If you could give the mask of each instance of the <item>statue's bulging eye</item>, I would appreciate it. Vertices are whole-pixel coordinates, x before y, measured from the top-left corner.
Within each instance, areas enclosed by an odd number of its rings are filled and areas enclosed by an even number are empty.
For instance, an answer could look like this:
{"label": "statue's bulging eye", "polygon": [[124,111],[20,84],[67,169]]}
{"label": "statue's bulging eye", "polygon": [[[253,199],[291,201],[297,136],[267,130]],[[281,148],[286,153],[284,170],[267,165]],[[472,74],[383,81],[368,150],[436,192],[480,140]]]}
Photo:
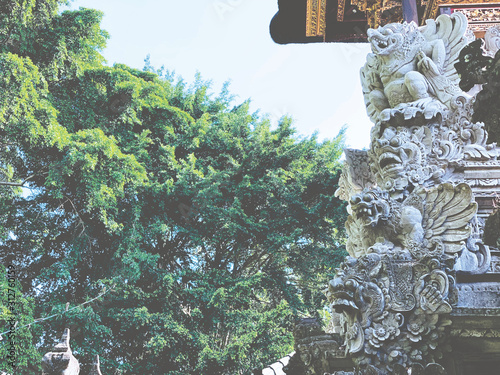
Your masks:
{"label": "statue's bulging eye", "polygon": [[390,142],[391,146],[392,146],[396,147],[401,145],[401,142],[399,138],[395,137],[393,138],[392,138]]}
{"label": "statue's bulging eye", "polygon": [[356,282],[354,280],[350,279],[345,282],[345,286],[347,289],[351,289],[351,290],[355,289],[356,285]]}

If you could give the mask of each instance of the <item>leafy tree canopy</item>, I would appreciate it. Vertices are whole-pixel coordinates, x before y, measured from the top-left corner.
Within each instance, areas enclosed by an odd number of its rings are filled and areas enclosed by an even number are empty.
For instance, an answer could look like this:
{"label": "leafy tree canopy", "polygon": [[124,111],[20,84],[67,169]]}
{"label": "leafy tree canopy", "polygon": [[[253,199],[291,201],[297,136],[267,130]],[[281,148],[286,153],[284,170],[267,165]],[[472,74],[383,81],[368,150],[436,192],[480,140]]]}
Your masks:
{"label": "leafy tree canopy", "polygon": [[488,135],[489,142],[500,143],[500,107],[497,100],[500,96],[500,54],[498,53],[493,57],[484,56],[481,46],[483,40],[476,40],[464,48],[461,52],[459,62],[455,65],[461,77],[461,81],[460,85],[463,90],[467,91],[477,84],[482,85],[482,89],[475,97],[473,122],[484,122]]}
{"label": "leafy tree canopy", "polygon": [[292,351],[291,327],[300,315],[317,315],[324,303],[323,288],[343,254],[344,207],[335,196],[344,134],[329,142],[296,136],[290,118],[283,118],[274,129],[267,119],[250,112],[248,101],[235,106],[226,86],[217,97],[209,92],[209,84],[198,77],[191,87],[147,66],[143,72],[120,64],[108,68],[99,53],[108,35],[99,28],[101,13],[89,9],[57,14],[58,1],[16,1],[0,2],[1,22],[0,95],[0,172],[0,256],[2,263],[16,266],[22,322],[62,312],[67,302],[72,306],[83,304],[105,290],[105,296],[41,324],[36,332],[26,330],[18,349],[20,374],[39,374],[39,356],[49,350],[66,325],[71,328],[73,351],[85,369],[95,353],[100,355],[103,373],[184,374],[250,374]]}

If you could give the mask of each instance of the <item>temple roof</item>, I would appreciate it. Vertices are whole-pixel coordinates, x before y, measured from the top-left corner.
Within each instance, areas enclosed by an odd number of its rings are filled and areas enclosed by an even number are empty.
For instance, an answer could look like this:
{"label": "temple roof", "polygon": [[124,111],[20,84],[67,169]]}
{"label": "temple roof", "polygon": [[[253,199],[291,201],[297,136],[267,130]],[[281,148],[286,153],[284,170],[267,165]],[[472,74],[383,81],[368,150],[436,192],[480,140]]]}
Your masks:
{"label": "temple roof", "polygon": [[273,18],[270,25],[270,31],[272,39],[278,44],[297,43],[332,42],[362,42],[366,41],[366,17],[362,12],[358,12],[356,7],[349,5],[344,11],[345,17],[345,21],[337,21],[337,15],[339,10],[338,1],[316,0],[318,1],[298,0],[278,0],[279,10]]}
{"label": "temple roof", "polygon": [[[402,1],[390,0],[376,2],[364,0],[278,0],[278,11],[271,21],[270,26],[270,33],[273,40],[278,44],[299,43],[338,42],[366,42],[366,31],[369,27],[373,28],[393,22],[401,22],[403,17]],[[417,14],[414,19],[418,18],[419,24],[424,24],[426,19],[435,18],[442,13],[449,14],[459,11],[465,14],[469,22],[470,27],[478,37],[483,37],[485,30],[492,26],[500,24],[500,1],[490,0],[404,0],[405,4],[409,3],[416,7]]]}

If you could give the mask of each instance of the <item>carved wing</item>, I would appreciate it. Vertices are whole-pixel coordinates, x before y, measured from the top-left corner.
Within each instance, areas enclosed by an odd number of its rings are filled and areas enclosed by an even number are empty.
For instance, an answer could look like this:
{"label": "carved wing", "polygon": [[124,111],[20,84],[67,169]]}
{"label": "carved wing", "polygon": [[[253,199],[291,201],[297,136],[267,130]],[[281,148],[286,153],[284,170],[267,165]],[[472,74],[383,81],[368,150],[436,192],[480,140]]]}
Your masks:
{"label": "carved wing", "polygon": [[471,231],[469,224],[471,220],[477,211],[477,203],[473,201],[473,194],[471,188],[466,184],[461,184],[454,186],[449,183],[444,183],[428,190],[421,187],[416,193],[425,202],[423,216],[422,225],[424,229],[426,243],[428,247],[443,246],[444,253],[451,255],[458,253],[464,248],[466,240],[470,237]]}
{"label": "carved wing", "polygon": [[468,42],[464,36],[467,28],[467,20],[464,14],[457,12],[450,16],[446,15],[441,15],[435,20],[431,19],[426,21],[426,25],[419,29],[429,43],[444,43],[445,55],[439,57],[444,60],[441,67],[441,73],[456,85],[459,83],[459,77],[454,65],[458,60],[459,54],[462,49]]}
{"label": "carved wing", "polygon": [[[381,110],[381,106],[386,108],[389,106],[383,92],[384,88],[378,73],[379,65],[378,59],[375,55],[370,53],[367,57],[367,61],[360,71],[360,76],[364,100],[368,115],[373,122],[375,122]],[[376,103],[372,100],[375,93],[378,93],[378,103]],[[371,93],[372,97],[369,97]]]}
{"label": "carved wing", "polygon": [[[347,148],[344,148],[344,154],[346,159],[344,163],[339,183],[339,187],[335,193],[336,196],[343,200],[348,201],[354,195],[358,194],[364,190],[364,189],[371,188],[376,185],[375,177],[370,169],[370,165],[367,151]],[[350,208],[348,208],[348,212],[350,213]]]}

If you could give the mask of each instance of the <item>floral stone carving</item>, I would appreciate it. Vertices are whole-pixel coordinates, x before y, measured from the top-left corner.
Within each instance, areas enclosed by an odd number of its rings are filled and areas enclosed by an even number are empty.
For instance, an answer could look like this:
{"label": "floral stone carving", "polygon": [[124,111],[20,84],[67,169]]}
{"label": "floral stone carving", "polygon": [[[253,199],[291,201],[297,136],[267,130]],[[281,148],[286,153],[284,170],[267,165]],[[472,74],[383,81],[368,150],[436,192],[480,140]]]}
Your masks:
{"label": "floral stone carving", "polygon": [[451,17],[443,15],[419,28],[414,24],[392,24],[367,32],[373,52],[360,72],[368,115],[375,124],[371,133],[371,147],[367,153],[349,151],[347,159],[369,160],[371,174],[359,163],[347,161],[339,195],[350,202],[349,217],[346,223],[348,257],[330,282],[327,293],[332,313],[331,330],[344,338],[341,347],[356,366],[354,374],[447,374],[439,362],[448,349],[447,340],[450,321],[449,316],[458,299],[454,273],[458,270],[473,273],[485,272],[489,267],[489,250],[472,231],[472,223],[476,221],[477,206],[470,186],[463,182],[463,164],[469,162],[483,162],[497,158],[495,145],[488,145],[484,124],[471,122],[473,99],[458,88],[458,77],[454,65],[466,41],[467,21],[461,13],[454,13]]}

